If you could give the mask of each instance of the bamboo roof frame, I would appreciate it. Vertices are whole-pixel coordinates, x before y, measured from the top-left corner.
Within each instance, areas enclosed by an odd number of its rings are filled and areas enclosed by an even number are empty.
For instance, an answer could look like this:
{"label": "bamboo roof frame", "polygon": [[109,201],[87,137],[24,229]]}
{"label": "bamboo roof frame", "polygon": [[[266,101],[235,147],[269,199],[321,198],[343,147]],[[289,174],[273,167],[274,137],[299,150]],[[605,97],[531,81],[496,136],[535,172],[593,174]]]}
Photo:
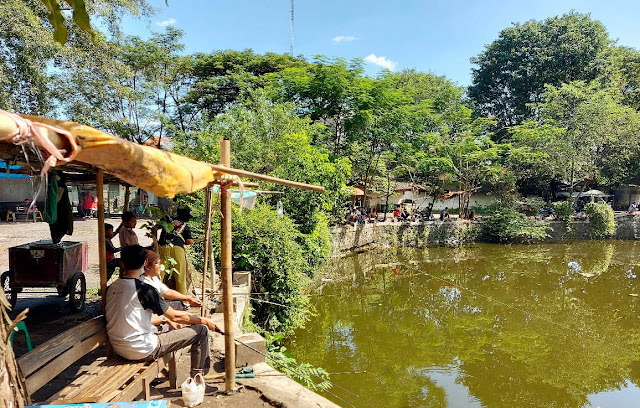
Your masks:
{"label": "bamboo roof frame", "polygon": [[[107,280],[106,275],[106,257],[104,219],[104,204],[103,189],[106,172],[116,179],[135,185],[125,172],[120,168],[110,169],[108,161],[92,162],[90,154],[82,155],[82,149],[98,149],[104,143],[110,142],[128,150],[157,155],[149,150],[157,148],[138,145],[113,136],[93,128],[75,123],[27,115],[19,115],[0,110],[0,160],[3,152],[16,155],[15,144],[31,143],[33,147],[48,151],[51,157],[64,154],[63,167],[71,168],[80,173],[91,173],[95,170],[98,204],[98,243],[101,298],[104,306]],[[200,162],[173,153],[163,152],[162,155],[168,166],[176,167],[174,162],[198,165],[202,173],[203,166],[208,166],[211,172],[212,179],[203,185],[194,184],[192,180],[183,180],[187,186],[199,186],[188,191],[177,190],[177,193],[188,193],[205,188],[207,198],[207,211],[205,253],[205,265],[210,264],[213,272],[215,261],[208,259],[212,256],[211,251],[210,225],[212,216],[211,205],[212,184],[219,184],[221,196],[221,271],[224,310],[225,335],[225,392],[230,393],[235,392],[235,358],[232,280],[231,192],[229,187],[234,186],[242,188],[254,183],[242,183],[238,177],[243,177],[291,187],[319,192],[325,191],[322,186],[311,185],[251,172],[230,167],[230,141],[223,138],[220,142],[220,164],[213,164]],[[203,270],[202,287],[202,301],[205,296],[205,282],[206,270]],[[91,145],[82,143],[91,137],[96,137],[99,142]],[[153,189],[139,186],[161,196]],[[203,301],[202,316],[206,306]],[[27,130],[23,126],[30,126]]]}

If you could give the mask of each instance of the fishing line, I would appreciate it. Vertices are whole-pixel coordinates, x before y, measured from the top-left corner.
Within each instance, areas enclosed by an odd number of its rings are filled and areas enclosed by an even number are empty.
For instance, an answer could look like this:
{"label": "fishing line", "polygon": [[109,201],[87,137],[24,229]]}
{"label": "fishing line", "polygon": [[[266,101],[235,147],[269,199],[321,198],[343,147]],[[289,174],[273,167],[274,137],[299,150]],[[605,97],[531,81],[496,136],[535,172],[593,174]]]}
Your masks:
{"label": "fishing line", "polygon": [[[237,339],[233,339],[236,341],[246,347],[268,359],[275,360],[273,361],[279,360],[282,365],[288,370],[300,377],[304,377],[304,375],[297,371],[287,366],[288,364],[293,365],[300,370],[300,365],[295,365],[281,357],[276,355],[277,356],[268,355],[253,347],[252,346]],[[310,373],[311,375],[316,377],[322,381],[326,381],[334,387],[338,388],[358,398],[360,396],[334,383],[327,379],[323,378],[316,374]],[[357,408],[352,404],[328,390],[323,390],[343,402],[354,408]]]}
{"label": "fishing line", "polygon": [[588,338],[586,335],[593,336],[597,340],[605,344],[629,353],[634,356],[636,353],[624,347],[612,343],[598,334],[595,334],[591,332],[584,332],[584,329],[575,329],[565,325],[555,322],[550,319],[524,310],[516,306],[511,305],[484,294],[478,292],[474,290],[453,282],[441,277],[423,271],[403,263],[402,265],[419,273],[419,274],[426,275],[460,289],[466,290],[476,295],[511,309],[516,310],[522,313],[546,322],[552,325]]}

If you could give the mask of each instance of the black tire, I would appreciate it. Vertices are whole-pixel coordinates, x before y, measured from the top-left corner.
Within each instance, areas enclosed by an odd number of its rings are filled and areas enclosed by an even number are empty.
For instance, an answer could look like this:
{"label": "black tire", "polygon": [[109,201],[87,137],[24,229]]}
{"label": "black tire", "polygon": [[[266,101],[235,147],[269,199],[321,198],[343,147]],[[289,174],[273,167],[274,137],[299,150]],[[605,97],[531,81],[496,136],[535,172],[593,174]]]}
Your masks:
{"label": "black tire", "polygon": [[11,291],[9,279],[9,271],[4,271],[0,276],[0,280],[2,288],[7,296],[11,293]]}
{"label": "black tire", "polygon": [[79,271],[70,278],[68,282],[69,304],[72,312],[76,313],[80,311],[84,308],[85,304],[86,296],[86,282],[84,274]]}

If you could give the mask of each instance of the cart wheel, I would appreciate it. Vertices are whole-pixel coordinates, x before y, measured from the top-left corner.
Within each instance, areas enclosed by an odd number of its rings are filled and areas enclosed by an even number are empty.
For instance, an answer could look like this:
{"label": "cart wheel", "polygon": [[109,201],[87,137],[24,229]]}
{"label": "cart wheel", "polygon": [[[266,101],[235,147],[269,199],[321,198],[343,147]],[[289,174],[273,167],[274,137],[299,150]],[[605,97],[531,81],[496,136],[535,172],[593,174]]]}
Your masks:
{"label": "cart wheel", "polygon": [[80,311],[84,308],[86,296],[86,282],[84,274],[80,272],[78,272],[71,277],[68,282],[69,302],[72,312],[76,313]]}
{"label": "cart wheel", "polygon": [[9,279],[9,271],[6,271],[0,275],[0,280],[3,291],[4,289],[5,295],[9,295],[11,292],[10,284]]}

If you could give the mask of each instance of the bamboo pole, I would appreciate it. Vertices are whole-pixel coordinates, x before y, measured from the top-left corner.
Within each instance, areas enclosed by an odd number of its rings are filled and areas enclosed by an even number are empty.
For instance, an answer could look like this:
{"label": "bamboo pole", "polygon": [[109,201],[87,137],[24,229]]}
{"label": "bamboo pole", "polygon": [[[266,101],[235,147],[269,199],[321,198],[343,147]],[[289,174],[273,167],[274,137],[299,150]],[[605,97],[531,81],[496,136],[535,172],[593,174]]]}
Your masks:
{"label": "bamboo pole", "polygon": [[105,231],[104,197],[103,170],[99,168],[96,175],[96,180],[98,204],[98,249],[99,261],[100,283],[100,289],[103,312],[105,305],[105,298],[107,283],[106,256]]}
{"label": "bamboo pole", "polygon": [[281,185],[320,192],[325,192],[324,187],[306,184],[278,178],[261,174],[238,169],[230,168],[222,165],[207,164],[214,170],[223,173],[254,179],[265,181]]}
{"label": "bamboo pole", "polygon": [[[221,270],[224,316],[225,346],[225,392],[230,393],[235,390],[235,353],[234,334],[235,330],[234,325],[232,268],[232,228],[231,193],[227,186],[221,189],[221,211],[222,215],[221,224]],[[222,139],[220,143],[220,156],[221,168],[226,169],[230,164],[230,143],[229,139]]]}
{"label": "bamboo pole", "polygon": [[212,202],[212,196],[213,192],[211,187],[207,187],[205,190],[206,196],[206,219],[205,230],[204,253],[204,263],[202,272],[201,299],[202,304],[201,309],[201,317],[207,317],[207,305],[205,300],[206,296],[206,275],[210,260],[211,253],[210,249],[211,235]]}

